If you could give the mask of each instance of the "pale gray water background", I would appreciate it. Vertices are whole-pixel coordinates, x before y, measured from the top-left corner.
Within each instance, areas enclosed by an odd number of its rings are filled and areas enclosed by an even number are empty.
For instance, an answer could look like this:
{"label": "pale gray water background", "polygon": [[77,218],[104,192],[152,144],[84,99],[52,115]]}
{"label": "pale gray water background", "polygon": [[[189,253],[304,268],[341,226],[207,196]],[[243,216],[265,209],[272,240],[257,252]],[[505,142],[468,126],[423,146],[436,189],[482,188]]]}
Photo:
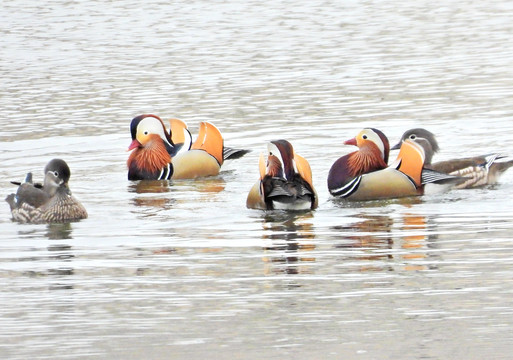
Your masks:
{"label": "pale gray water background", "polygon": [[[0,27],[1,187],[2,198],[15,189],[8,181],[21,180],[29,169],[41,180],[43,166],[53,157],[63,157],[72,168],[71,189],[89,210],[89,219],[68,225],[21,225],[11,222],[7,203],[0,202],[0,358],[5,359],[264,359],[456,359],[511,359],[513,311],[513,169],[496,186],[410,200],[347,205],[330,201],[325,183],[330,165],[340,156],[354,149],[341,145],[365,126],[378,127],[395,143],[406,128],[424,126],[437,134],[442,149],[438,160],[497,151],[513,155],[513,4],[509,1],[322,1],[295,2],[289,1],[23,1],[3,1]],[[223,131],[226,145],[254,150],[249,155],[228,165],[217,179],[139,185],[125,180],[130,119],[143,112],[184,119],[195,134],[200,121],[211,120]],[[265,213],[244,208],[246,195],[258,175],[258,156],[268,140],[286,137],[311,164],[321,204],[316,212],[302,214]]]}

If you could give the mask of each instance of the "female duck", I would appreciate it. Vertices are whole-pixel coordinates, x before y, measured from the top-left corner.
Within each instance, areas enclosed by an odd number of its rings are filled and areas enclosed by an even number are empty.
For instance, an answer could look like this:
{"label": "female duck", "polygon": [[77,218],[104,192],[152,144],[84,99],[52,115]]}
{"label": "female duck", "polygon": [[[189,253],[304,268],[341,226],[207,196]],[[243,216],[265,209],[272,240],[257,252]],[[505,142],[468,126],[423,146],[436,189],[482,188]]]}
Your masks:
{"label": "female duck", "polygon": [[417,128],[406,131],[399,142],[391,149],[399,149],[404,141],[408,139],[415,142],[423,147],[426,156],[425,167],[441,172],[453,175],[466,177],[465,181],[457,185],[456,188],[469,188],[492,184],[496,183],[503,172],[513,165],[513,159],[496,153],[478,156],[454,159],[433,163],[432,162],[433,155],[439,151],[439,146],[434,134],[423,128]]}
{"label": "female duck", "polygon": [[87,218],[88,214],[84,207],[76,198],[72,196],[68,183],[70,176],[70,170],[66,162],[60,159],[53,159],[45,166],[44,173],[44,185],[32,183],[32,174],[28,173],[24,183],[14,183],[19,185],[18,189],[16,194],[10,194],[6,199],[10,206],[13,220],[23,223],[58,223],[74,221]]}

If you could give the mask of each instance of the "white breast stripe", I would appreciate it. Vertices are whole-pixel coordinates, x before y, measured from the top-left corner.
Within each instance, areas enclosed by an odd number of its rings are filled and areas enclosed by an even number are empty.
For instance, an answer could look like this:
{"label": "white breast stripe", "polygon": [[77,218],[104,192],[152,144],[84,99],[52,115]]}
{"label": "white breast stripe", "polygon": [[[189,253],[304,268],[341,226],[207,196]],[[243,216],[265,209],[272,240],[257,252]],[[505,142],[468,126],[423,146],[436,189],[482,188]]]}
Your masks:
{"label": "white breast stripe", "polygon": [[167,180],[169,178],[170,172],[170,164],[168,163],[166,167],[162,169],[162,170],[158,179],[159,180]]}
{"label": "white breast stripe", "polygon": [[347,184],[339,188],[330,191],[331,194],[336,196],[347,197],[351,195],[352,193],[356,191],[361,181],[362,177],[363,176],[359,176]]}

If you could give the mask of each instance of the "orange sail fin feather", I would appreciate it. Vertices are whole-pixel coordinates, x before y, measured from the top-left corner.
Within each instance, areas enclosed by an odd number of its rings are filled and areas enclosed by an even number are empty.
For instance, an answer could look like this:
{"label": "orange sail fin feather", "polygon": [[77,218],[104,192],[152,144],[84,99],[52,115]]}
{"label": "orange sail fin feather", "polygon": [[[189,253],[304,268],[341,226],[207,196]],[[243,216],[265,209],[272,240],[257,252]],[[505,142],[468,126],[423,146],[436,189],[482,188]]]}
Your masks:
{"label": "orange sail fin feather", "polygon": [[195,142],[192,144],[191,149],[200,149],[205,151],[210,155],[214,156],[220,165],[224,164],[223,163],[223,139],[221,134],[219,130],[212,124],[208,122],[201,122],[198,136]]}
{"label": "orange sail fin feather", "polygon": [[186,133],[188,133],[188,129],[186,123],[179,119],[173,118],[169,120],[170,124],[171,132],[171,138],[173,143],[176,144],[186,143],[186,142],[190,141],[190,132],[189,135],[189,139],[186,139]]}
{"label": "orange sail fin feather", "polygon": [[294,153],[294,159],[298,172],[303,179],[309,184],[313,189],[313,185],[312,172],[310,166],[307,160],[301,156],[296,153]]}
{"label": "orange sail fin feather", "polygon": [[260,179],[262,179],[265,177],[266,173],[266,167],[267,167],[265,158],[263,153],[261,153],[259,159],[259,169]]}

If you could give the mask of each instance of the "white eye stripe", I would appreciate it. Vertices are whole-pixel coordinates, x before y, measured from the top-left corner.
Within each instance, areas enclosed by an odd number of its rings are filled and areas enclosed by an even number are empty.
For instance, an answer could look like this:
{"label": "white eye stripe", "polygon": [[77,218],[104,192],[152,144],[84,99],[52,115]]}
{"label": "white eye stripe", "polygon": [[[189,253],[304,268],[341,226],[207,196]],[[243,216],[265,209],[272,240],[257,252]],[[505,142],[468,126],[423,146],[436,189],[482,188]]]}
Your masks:
{"label": "white eye stripe", "polygon": [[374,142],[378,147],[382,155],[383,158],[384,156],[385,150],[385,146],[381,138],[377,133],[370,129],[366,129],[366,131],[364,135],[362,135],[362,138],[366,139],[365,136],[367,136],[367,140]]}
{"label": "white eye stripe", "polygon": [[138,132],[141,131],[145,135],[151,134],[155,134],[159,135],[162,139],[166,139],[166,134],[163,127],[161,122],[157,119],[152,117],[148,117],[142,120],[141,120],[139,124],[138,125]]}
{"label": "white eye stripe", "polygon": [[281,164],[282,171],[285,171],[285,167],[283,159],[280,151],[276,145],[270,142],[267,146],[269,155],[270,155],[274,156],[278,158]]}

